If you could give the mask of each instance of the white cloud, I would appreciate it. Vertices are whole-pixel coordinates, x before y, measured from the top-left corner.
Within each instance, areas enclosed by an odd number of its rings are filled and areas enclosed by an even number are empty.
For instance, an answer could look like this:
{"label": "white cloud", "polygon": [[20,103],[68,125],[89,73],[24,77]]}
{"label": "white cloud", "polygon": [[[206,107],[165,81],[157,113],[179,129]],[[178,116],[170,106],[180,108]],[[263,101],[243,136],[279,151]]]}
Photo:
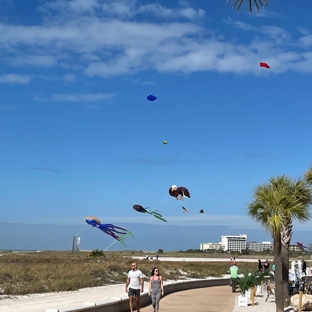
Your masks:
{"label": "white cloud", "polygon": [[5,58],[10,65],[13,66],[19,66],[28,65],[38,67],[50,67],[58,65],[57,59],[53,56],[43,55],[30,55],[22,56],[23,55],[20,56]]}
{"label": "white cloud", "polygon": [[303,46],[308,47],[312,46],[312,35],[307,35],[302,37],[301,36],[300,41],[303,45]]}
{"label": "white cloud", "polygon": [[[61,66],[68,69],[80,71],[89,76],[111,77],[121,75],[131,75],[141,71],[152,70],[160,72],[180,72],[189,73],[203,71],[229,72],[243,74],[257,74],[281,73],[289,70],[312,73],[309,63],[311,59],[306,48],[312,45],[312,37],[301,29],[301,36],[295,41],[285,29],[274,26],[263,26],[259,27],[230,19],[226,20],[227,25],[249,32],[251,38],[240,42],[234,37],[227,41],[225,35],[216,34],[196,22],[207,15],[203,10],[190,7],[185,1],[182,6],[172,8],[156,4],[141,5],[135,0],[59,0],[46,2],[38,11],[45,15],[43,24],[32,26],[0,24],[0,58],[9,66],[26,66],[44,67]],[[261,70],[258,65],[260,61],[267,61],[271,67],[270,72]],[[67,81],[74,81],[74,76],[68,75],[62,78]],[[140,15],[140,23],[132,18]]]}
{"label": "white cloud", "polygon": [[64,81],[68,82],[72,82],[76,81],[76,79],[75,75],[71,74],[66,74],[68,75],[65,75],[62,77]]}
{"label": "white cloud", "polygon": [[113,94],[97,93],[95,94],[88,93],[84,94],[53,94],[51,98],[44,98],[39,96],[35,97],[35,100],[40,101],[64,102],[91,102],[95,101],[106,100],[111,98],[115,95]]}
{"label": "white cloud", "polygon": [[283,29],[279,27],[275,26],[254,26],[250,24],[248,24],[244,22],[239,21],[235,21],[230,18],[228,18],[223,21],[228,25],[232,25],[237,28],[247,31],[249,31],[261,33],[272,39],[279,38],[286,40],[290,40],[290,35]]}
{"label": "white cloud", "polygon": [[6,74],[1,76],[0,77],[0,83],[20,84],[28,84],[32,78],[31,76],[25,75],[10,74]]}

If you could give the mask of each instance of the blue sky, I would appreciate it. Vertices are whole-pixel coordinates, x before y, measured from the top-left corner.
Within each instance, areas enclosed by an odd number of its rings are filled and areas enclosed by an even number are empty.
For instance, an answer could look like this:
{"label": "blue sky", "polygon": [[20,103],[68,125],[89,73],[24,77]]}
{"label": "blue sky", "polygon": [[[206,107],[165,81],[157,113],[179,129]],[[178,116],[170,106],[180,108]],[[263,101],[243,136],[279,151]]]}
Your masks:
{"label": "blue sky", "polygon": [[[233,1],[209,1],[63,0],[48,1],[30,0],[4,0],[0,14],[0,199],[1,221],[6,222],[66,224],[80,224],[85,227],[84,217],[88,215],[95,215],[104,223],[160,223],[158,219],[135,212],[131,207],[136,203],[159,211],[168,219],[168,225],[232,225],[251,230],[259,227],[246,216],[246,208],[256,185],[264,183],[272,176],[283,174],[296,178],[301,177],[311,164],[311,112],[312,39],[311,19],[312,3],[304,0],[299,5],[292,1],[273,1],[258,13],[249,14],[246,0],[239,13],[232,9]],[[173,184],[188,187],[192,197],[182,202],[190,213],[182,214],[181,203],[168,195],[168,189]],[[301,226],[295,226],[293,231],[308,230],[312,227],[309,222]],[[151,103],[145,97],[152,93],[159,98]],[[271,68],[267,69],[259,67],[259,62],[267,62]],[[166,140],[170,143],[164,146],[161,140]],[[201,208],[205,213],[199,214]]]}

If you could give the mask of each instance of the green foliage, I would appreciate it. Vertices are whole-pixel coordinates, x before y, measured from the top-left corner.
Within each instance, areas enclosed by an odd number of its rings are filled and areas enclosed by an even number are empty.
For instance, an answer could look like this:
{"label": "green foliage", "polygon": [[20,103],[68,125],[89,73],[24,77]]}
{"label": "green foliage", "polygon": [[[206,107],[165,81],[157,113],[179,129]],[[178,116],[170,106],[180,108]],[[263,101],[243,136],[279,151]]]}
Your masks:
{"label": "green foliage", "polygon": [[103,257],[103,256],[105,257],[104,251],[96,249],[92,251],[89,253],[90,258],[91,257]]}
{"label": "green foliage", "polygon": [[312,185],[312,164],[309,169],[305,172],[304,177],[307,183],[311,185]]}
{"label": "green foliage", "polygon": [[254,286],[259,284],[259,282],[257,278],[256,271],[253,272],[249,274],[247,269],[245,269],[242,277],[239,277],[235,279],[231,279],[235,282],[236,282],[242,295],[245,296],[246,291],[247,291]]}
{"label": "green foliage", "polygon": [[268,271],[264,272],[266,271],[261,272],[259,271],[255,271],[251,274],[255,274],[254,275],[257,279],[258,280],[260,281],[258,282],[263,282],[265,277],[269,277],[273,279],[274,279],[274,275],[272,274]]}
{"label": "green foliage", "polygon": [[159,254],[163,254],[164,253],[163,249],[158,249],[157,253]]}

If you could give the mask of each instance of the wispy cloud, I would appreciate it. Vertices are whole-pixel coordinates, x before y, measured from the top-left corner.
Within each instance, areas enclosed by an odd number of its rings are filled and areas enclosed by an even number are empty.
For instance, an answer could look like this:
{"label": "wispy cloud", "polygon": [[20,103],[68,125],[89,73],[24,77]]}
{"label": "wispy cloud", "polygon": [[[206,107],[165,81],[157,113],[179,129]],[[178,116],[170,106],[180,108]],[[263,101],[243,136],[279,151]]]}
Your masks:
{"label": "wispy cloud", "polygon": [[49,172],[54,173],[58,173],[60,172],[59,170],[43,167],[32,167],[31,169],[35,170]]}
{"label": "wispy cloud", "polygon": [[139,165],[172,165],[177,164],[180,162],[176,159],[166,158],[160,159],[162,158],[153,158],[150,157],[146,158],[133,158],[123,159],[124,162],[126,162]]}
{"label": "wispy cloud", "polygon": [[205,11],[201,9],[197,10],[191,7],[183,6],[175,9],[171,9],[158,4],[152,4],[140,5],[138,1],[134,0],[108,0],[104,1],[92,0],[87,1],[83,0],[77,0],[67,1],[57,0],[48,2],[39,8],[39,11],[50,14],[52,10],[62,16],[72,16],[72,14],[82,14],[86,13],[100,16],[103,15],[110,17],[115,17],[124,19],[140,15],[150,14],[157,17],[168,18],[181,18],[190,19],[190,20],[203,18],[205,15]]}
{"label": "wispy cloud", "polygon": [[25,75],[10,74],[6,74],[1,76],[0,77],[0,83],[18,84],[28,84],[32,78],[31,76]]}
{"label": "wispy cloud", "polygon": [[34,99],[38,101],[59,102],[90,102],[103,100],[107,100],[113,97],[114,95],[115,94],[105,93],[97,93],[93,94],[91,93],[88,93],[84,94],[52,94],[52,96],[48,98],[47,98],[40,96],[36,96]]}
{"label": "wispy cloud", "polygon": [[156,85],[156,83],[152,81],[143,81],[139,79],[134,79],[130,81],[134,84],[150,85]]}
{"label": "wispy cloud", "polygon": [[15,106],[9,105],[0,105],[0,110],[5,111],[10,111],[15,110]]}
{"label": "wispy cloud", "polygon": [[64,81],[68,82],[72,82],[76,81],[76,76],[72,74],[68,74],[66,75],[65,75],[62,77]]}
{"label": "wispy cloud", "polygon": [[223,21],[227,24],[246,31],[251,31],[254,33],[260,33],[272,39],[277,39],[277,38],[285,40],[290,40],[291,38],[290,34],[287,33],[283,28],[275,26],[255,26],[244,22],[232,20],[231,18],[228,18]]}

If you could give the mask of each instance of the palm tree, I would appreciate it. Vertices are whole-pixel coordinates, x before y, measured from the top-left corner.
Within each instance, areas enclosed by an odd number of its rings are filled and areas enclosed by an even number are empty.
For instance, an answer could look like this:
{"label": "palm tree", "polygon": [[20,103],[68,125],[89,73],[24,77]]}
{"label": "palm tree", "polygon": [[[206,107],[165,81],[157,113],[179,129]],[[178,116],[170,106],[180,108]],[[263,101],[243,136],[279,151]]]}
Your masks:
{"label": "palm tree", "polygon": [[[309,206],[312,202],[312,198],[311,189],[305,180],[299,179],[296,181],[292,181],[288,179],[291,195],[292,193],[293,200],[286,205],[285,204],[284,210],[285,220],[282,231],[282,250],[284,267],[288,267],[282,272],[288,275],[284,277],[288,280],[289,258],[289,247],[292,235],[292,220],[296,219],[302,222],[308,221],[311,216],[309,210]],[[289,307],[290,303],[290,298],[291,297],[287,296],[287,300],[285,300],[284,305]],[[288,281],[287,284],[284,282],[284,293],[288,293]]]}
{"label": "palm tree", "polygon": [[254,192],[253,200],[248,206],[248,215],[263,225],[266,230],[270,231],[274,242],[274,259],[276,266],[275,282],[276,286],[276,306],[277,312],[283,312],[289,301],[288,288],[289,256],[289,245],[292,233],[292,219],[298,219],[301,223],[310,219],[309,206],[312,202],[312,197],[311,190],[304,180],[294,181],[283,175],[275,178],[271,178],[268,183],[257,186]]}
{"label": "palm tree", "polygon": [[308,171],[305,172],[304,176],[307,183],[312,184],[312,164],[311,166],[308,170]]}
{"label": "palm tree", "polygon": [[[256,6],[258,11],[260,10],[259,4],[260,4],[262,8],[263,6],[264,8],[263,1],[266,6],[268,4],[268,0],[248,0],[249,6],[249,10],[251,14],[252,12],[252,3],[253,1]],[[241,6],[244,1],[245,0],[233,0],[235,1],[233,6],[233,10],[237,4],[237,10],[238,12]],[[227,0],[228,3],[231,0]]]}

